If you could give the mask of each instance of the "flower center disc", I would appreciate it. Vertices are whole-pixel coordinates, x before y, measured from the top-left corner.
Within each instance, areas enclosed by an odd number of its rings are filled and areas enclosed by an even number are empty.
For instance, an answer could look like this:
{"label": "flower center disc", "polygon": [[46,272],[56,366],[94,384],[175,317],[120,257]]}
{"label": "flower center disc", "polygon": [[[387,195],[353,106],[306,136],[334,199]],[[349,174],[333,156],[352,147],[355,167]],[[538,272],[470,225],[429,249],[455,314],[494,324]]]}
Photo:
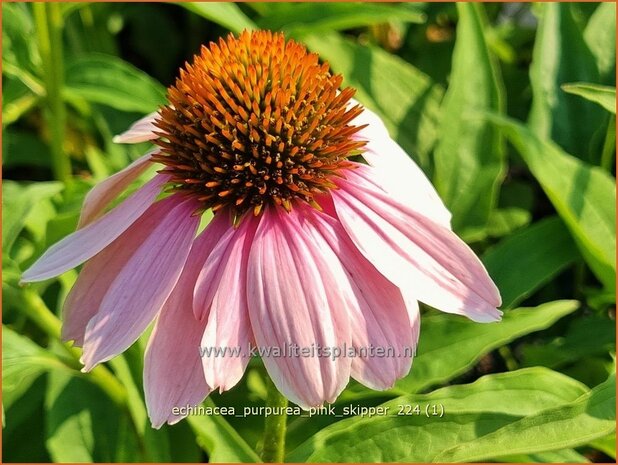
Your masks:
{"label": "flower center disc", "polygon": [[161,108],[156,124],[162,138],[156,142],[162,149],[153,159],[167,166],[165,172],[172,175],[171,188],[195,195],[206,210],[211,207],[215,211],[228,206],[237,218],[250,209],[257,217],[267,204],[281,206],[290,212],[294,200],[299,199],[319,208],[315,198],[334,186],[330,178],[349,165],[347,158],[358,153],[365,141],[353,140],[351,136],[362,128],[348,124],[363,111],[360,106],[348,105],[354,91],[351,87],[338,92],[343,77],[330,74],[328,64],[319,64],[317,54],[307,52],[303,46],[292,40],[286,42],[282,34],[267,31],[244,32],[237,38],[230,36],[202,48],[192,64],[187,63],[174,84],[168,90],[169,104]]}

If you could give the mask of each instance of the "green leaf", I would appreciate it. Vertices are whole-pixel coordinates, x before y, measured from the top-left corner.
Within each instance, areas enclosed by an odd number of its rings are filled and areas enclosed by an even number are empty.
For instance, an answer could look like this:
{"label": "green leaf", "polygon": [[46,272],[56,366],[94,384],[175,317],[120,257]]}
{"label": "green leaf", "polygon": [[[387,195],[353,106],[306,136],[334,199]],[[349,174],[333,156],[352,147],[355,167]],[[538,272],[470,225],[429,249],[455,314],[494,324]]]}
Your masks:
{"label": "green leaf", "polygon": [[142,461],[136,436],[127,412],[121,410],[96,386],[81,378],[52,372],[49,377],[49,384],[46,396],[46,446],[54,462],[129,462]]}
{"label": "green leaf", "polygon": [[[287,459],[292,462],[432,462],[446,449],[484,436],[525,416],[534,415],[545,409],[569,404],[588,392],[585,386],[561,374],[542,368],[535,368],[486,376],[471,384],[446,387],[425,395],[404,396],[385,403],[382,407],[388,407],[388,414],[369,418],[357,417],[341,421],[322,430],[292,452]],[[431,415],[434,405],[443,415]],[[413,407],[419,405],[419,414],[414,414]]]}
{"label": "green leaf", "polygon": [[2,4],[2,54],[3,66],[10,64],[27,71],[33,71],[40,63],[40,58],[36,44],[33,39],[35,32],[33,19],[27,4],[15,4]]}
{"label": "green leaf", "polygon": [[491,211],[495,206],[500,182],[505,172],[504,145],[499,132],[486,121],[473,116],[474,112],[483,111],[501,112],[503,108],[502,83],[487,46],[484,31],[485,18],[482,4],[457,3],[459,18],[450,81],[441,109],[440,136],[435,153],[435,185],[442,198],[453,214],[452,223],[454,229],[461,232],[468,228],[477,228],[486,226]]}
{"label": "green leaf", "polygon": [[256,21],[261,29],[282,30],[293,34],[307,32],[316,32],[322,30],[343,30],[395,21],[415,23],[423,23],[426,16],[419,10],[410,8],[405,4],[400,5],[351,2],[353,3],[325,3],[317,7],[312,3],[268,3],[266,9],[262,12],[264,16]]}
{"label": "green leaf", "polygon": [[600,281],[607,287],[615,290],[616,257],[616,235],[615,231],[616,215],[615,205],[616,201],[615,179],[602,169],[591,166],[564,152],[552,142],[540,139],[524,126],[506,118],[491,117],[492,121],[499,126],[517,149],[570,231],[587,263]]}
{"label": "green leaf", "polygon": [[26,391],[41,374],[54,370],[71,371],[67,366],[58,359],[55,355],[39,346],[28,338],[19,334],[3,325],[2,330],[2,371],[3,403],[7,408]]}
{"label": "green leaf", "polygon": [[200,2],[194,3],[186,3],[182,2],[178,4],[184,7],[190,11],[223,27],[228,29],[234,33],[238,33],[246,29],[249,30],[257,29],[257,27],[249,17],[244,14],[237,4],[233,3],[217,2],[210,2],[204,3]]}
{"label": "green leaf", "polygon": [[598,73],[595,61],[571,12],[571,5],[564,3],[545,3],[543,7],[543,11],[535,43],[530,71],[533,99],[529,123],[535,134],[544,139],[551,139],[569,153],[585,159],[591,159],[591,153],[597,154],[597,147],[590,147],[590,142],[593,135],[604,123],[604,114],[598,107],[571,95],[566,94],[559,88],[562,84],[573,82],[598,82]]}
{"label": "green leaf", "polygon": [[579,302],[566,300],[547,303],[534,308],[523,308],[507,311],[500,322],[485,324],[479,324],[460,317],[443,314],[434,314],[423,317],[423,325],[415,359],[410,374],[396,383],[394,393],[409,393],[421,391],[437,384],[445,382],[469,369],[485,354],[524,335],[550,327],[556,321],[579,308]]}
{"label": "green leaf", "polygon": [[503,301],[503,308],[512,308],[561,272],[580,257],[578,250],[563,222],[557,217],[552,217],[540,221],[506,238],[484,254],[483,261],[490,275],[500,291]]}
{"label": "green leaf", "polygon": [[615,434],[611,434],[602,438],[596,439],[589,444],[596,449],[601,451],[616,460],[616,438]]}
{"label": "green leaf", "polygon": [[157,109],[159,105],[165,102],[165,89],[162,85],[142,71],[115,56],[93,53],[80,56],[68,62],[66,66],[66,82],[65,93],[68,98],[82,98],[92,103],[97,103],[109,106],[123,111],[132,112],[149,113]]}
{"label": "green leaf", "polygon": [[2,183],[2,243],[4,253],[9,253],[14,242],[24,226],[27,218],[31,210],[37,203],[49,198],[61,191],[65,187],[59,182],[41,182],[32,184],[28,186],[23,186],[16,182],[7,180]]}
{"label": "green leaf", "polygon": [[574,83],[572,84],[565,84],[561,87],[565,92],[577,95],[600,105],[611,113],[616,114],[616,91],[615,87],[604,86],[595,84],[581,83]]}
{"label": "green leaf", "polygon": [[615,375],[612,375],[607,381],[569,404],[547,410],[528,416],[486,435],[468,441],[464,441],[436,456],[436,461],[447,462],[459,461],[464,462],[481,461],[504,454],[533,453],[580,446],[590,441],[614,432],[616,428],[616,392]]}
{"label": "green leaf", "polygon": [[402,146],[420,165],[427,173],[430,167],[430,157],[437,135],[437,121],[443,90],[426,75],[402,59],[374,46],[364,46],[344,38],[339,33],[302,35],[301,40],[313,51],[319,53],[321,58],[328,61],[333,71],[344,76],[344,85],[354,87],[357,91],[355,98],[380,115],[392,135]]}
{"label": "green leaf", "polygon": [[595,59],[600,74],[601,82],[605,84],[615,84],[616,50],[616,6],[614,2],[601,2],[598,6],[589,20],[584,31],[584,38]]}
{"label": "green leaf", "polygon": [[491,237],[502,237],[508,235],[517,230],[529,224],[532,218],[531,213],[527,210],[516,207],[506,207],[508,208],[495,209],[490,214],[487,226],[486,234]]}
{"label": "green leaf", "polygon": [[[209,462],[213,463],[226,462],[233,462],[256,463],[261,461],[255,452],[229,424],[222,415],[200,415],[198,416],[189,416],[187,420],[195,432],[199,444],[209,455]],[[212,400],[207,399],[204,404],[207,407],[214,407]]]}

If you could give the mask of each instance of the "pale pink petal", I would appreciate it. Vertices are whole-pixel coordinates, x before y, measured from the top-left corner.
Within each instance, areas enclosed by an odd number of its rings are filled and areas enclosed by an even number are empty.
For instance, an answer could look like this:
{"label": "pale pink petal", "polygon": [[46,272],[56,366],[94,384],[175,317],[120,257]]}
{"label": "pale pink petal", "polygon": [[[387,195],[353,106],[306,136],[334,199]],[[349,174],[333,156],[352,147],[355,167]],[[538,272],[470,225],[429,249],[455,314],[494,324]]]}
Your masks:
{"label": "pale pink petal", "polygon": [[71,234],[51,247],[27,270],[22,275],[22,282],[30,282],[41,281],[61,274],[77,266],[95,255],[106,247],[119,236],[148,209],[160,192],[163,185],[170,177],[162,174],[156,176],[115,208],[97,220]]}
{"label": "pale pink petal", "polygon": [[62,337],[65,341],[74,340],[76,346],[81,347],[83,343],[84,334],[88,323],[96,314],[104,297],[112,283],[125,266],[144,239],[143,235],[145,230],[152,227],[151,220],[148,214],[150,210],[145,213],[121,235],[96,255],[86,262],[65,301],[63,309],[63,318]]}
{"label": "pale pink petal", "polygon": [[[373,389],[382,390],[391,388],[397,380],[406,375],[410,369],[418,338],[420,321],[417,301],[405,299],[399,289],[378,272],[374,266],[359,252],[337,220],[317,213],[308,212],[312,221],[340,259],[349,277],[359,305],[351,307],[352,311],[350,318],[353,345],[358,352],[352,363],[352,378]],[[384,351],[385,356],[369,352],[371,347]]]}
{"label": "pale pink petal", "polygon": [[157,151],[153,151],[139,158],[124,169],[118,172],[99,183],[87,193],[82,208],[78,225],[78,229],[83,227],[89,224],[101,215],[105,208],[121,193],[140,175],[151,165],[149,163],[152,156]]}
{"label": "pale pink petal", "polygon": [[124,351],[133,343],[152,321],[169,296],[179,277],[189,253],[199,222],[199,217],[192,214],[199,205],[195,201],[175,194],[157,203],[147,212],[152,224],[143,230],[141,244],[114,280],[103,298],[98,312],[90,321],[87,326],[84,339],[82,362],[86,371]]}
{"label": "pale pink petal", "polygon": [[126,131],[121,134],[114,137],[112,142],[119,143],[137,143],[157,139],[159,136],[153,132],[157,130],[157,128],[154,124],[159,112],[154,112],[138,120]]}
{"label": "pale pink petal", "polygon": [[[318,347],[343,350],[343,345],[351,346],[351,339],[348,307],[354,304],[354,295],[339,261],[323,239],[309,234],[304,230],[311,225],[301,223],[296,208],[289,214],[270,207],[264,211],[249,255],[247,293],[251,324],[257,345],[266,348],[279,348],[286,355],[290,355],[289,344],[294,344],[302,350]],[[278,389],[288,398],[303,408],[314,407],[334,400],[348,382],[350,371],[351,357],[284,356],[280,357],[261,355],[268,372]]]}
{"label": "pale pink petal", "polygon": [[231,226],[229,220],[224,213],[216,214],[207,227],[193,242],[190,253],[177,283],[162,309],[146,349],[144,371],[144,389],[149,416],[154,427],[158,428],[164,423],[175,424],[187,415],[173,415],[172,408],[200,404],[212,389],[205,381],[200,353],[200,344],[207,320],[196,321],[192,313],[193,291],[197,277],[218,238]]}
{"label": "pale pink petal", "polygon": [[[438,195],[435,189],[424,173],[389,134],[385,126],[379,117],[365,107],[363,112],[350,123],[358,126],[368,125],[353,136],[355,139],[368,141],[361,156],[374,168],[374,180],[390,195],[394,197],[400,202],[450,229],[451,214]],[[358,102],[352,101],[349,105],[354,105]]]}
{"label": "pale pink petal", "polygon": [[220,392],[230,389],[240,381],[250,359],[250,344],[253,338],[248,312],[246,292],[247,272],[247,262],[251,245],[259,220],[248,215],[234,233],[228,244],[225,261],[219,270],[220,275],[217,288],[211,301],[208,322],[202,340],[202,347],[216,350],[220,349],[219,355],[203,356],[203,367],[206,381],[214,389],[219,388]]}
{"label": "pale pink petal", "polygon": [[350,237],[365,257],[369,259],[384,276],[402,289],[409,290],[419,300],[443,311],[465,315],[474,320],[483,322],[499,320],[501,313],[496,309],[501,303],[499,293],[481,262],[465,243],[450,230],[392,199],[356,173],[351,171],[346,174],[349,180],[337,179],[340,189],[332,191],[337,214]]}

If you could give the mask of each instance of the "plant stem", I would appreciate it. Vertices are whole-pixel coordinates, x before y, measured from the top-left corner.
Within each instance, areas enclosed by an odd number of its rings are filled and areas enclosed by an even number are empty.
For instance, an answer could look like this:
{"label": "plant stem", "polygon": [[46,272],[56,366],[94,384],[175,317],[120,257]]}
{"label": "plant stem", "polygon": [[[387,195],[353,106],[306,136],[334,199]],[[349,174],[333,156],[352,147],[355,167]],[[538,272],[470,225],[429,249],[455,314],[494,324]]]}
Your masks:
{"label": "plant stem", "polygon": [[612,115],[610,119],[605,140],[601,157],[601,167],[611,173],[614,160],[614,154],[616,142],[616,116]]}
{"label": "plant stem", "polygon": [[[39,295],[35,292],[31,290],[26,290],[22,293],[25,313],[31,320],[34,323],[52,339],[59,341],[65,350],[76,363],[75,366],[80,366],[79,362],[81,354],[81,351],[67,343],[61,343],[61,322],[51,311]],[[126,389],[106,367],[100,365],[91,370],[86,376],[95,384],[108,394],[110,398],[120,406],[125,406],[127,398]]]}
{"label": "plant stem", "polygon": [[267,396],[266,406],[274,409],[280,413],[279,415],[271,415],[266,417],[265,422],[262,456],[263,461],[269,463],[282,463],[285,456],[285,439],[287,423],[287,413],[285,412],[288,402],[286,398],[280,393],[270,378],[267,376],[268,393]]}
{"label": "plant stem", "polygon": [[45,98],[46,104],[44,114],[47,126],[50,132],[50,140],[52,159],[52,166],[55,178],[66,183],[71,182],[71,167],[70,162],[63,148],[65,136],[66,110],[63,99],[62,92],[64,77],[62,31],[63,22],[60,3],[34,2],[33,4],[36,26],[36,33],[43,66],[43,74],[45,89]]}

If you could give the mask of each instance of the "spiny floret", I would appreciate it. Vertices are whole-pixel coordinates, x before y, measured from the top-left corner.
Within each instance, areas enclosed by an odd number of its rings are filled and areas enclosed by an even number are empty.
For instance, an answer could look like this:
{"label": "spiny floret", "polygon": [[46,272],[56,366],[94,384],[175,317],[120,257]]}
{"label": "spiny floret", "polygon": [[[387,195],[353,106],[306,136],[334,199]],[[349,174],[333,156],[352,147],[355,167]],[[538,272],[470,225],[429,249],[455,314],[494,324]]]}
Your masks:
{"label": "spiny floret", "polygon": [[165,172],[172,175],[172,189],[185,191],[197,196],[205,209],[217,210],[229,206],[237,218],[250,209],[257,216],[267,204],[281,206],[290,212],[295,200],[302,200],[319,208],[315,197],[334,187],[331,178],[349,166],[348,157],[356,154],[365,143],[351,138],[360,128],[349,123],[362,112],[362,107],[348,105],[355,91],[348,87],[339,92],[342,76],[330,74],[328,63],[320,64],[316,54],[307,52],[303,46],[292,40],[286,42],[283,35],[267,31],[245,32],[236,38],[232,35],[203,47],[192,63],[186,63],[174,85],[168,89],[169,104],[161,108],[156,124],[159,129],[161,151],[153,159],[166,165]]}

